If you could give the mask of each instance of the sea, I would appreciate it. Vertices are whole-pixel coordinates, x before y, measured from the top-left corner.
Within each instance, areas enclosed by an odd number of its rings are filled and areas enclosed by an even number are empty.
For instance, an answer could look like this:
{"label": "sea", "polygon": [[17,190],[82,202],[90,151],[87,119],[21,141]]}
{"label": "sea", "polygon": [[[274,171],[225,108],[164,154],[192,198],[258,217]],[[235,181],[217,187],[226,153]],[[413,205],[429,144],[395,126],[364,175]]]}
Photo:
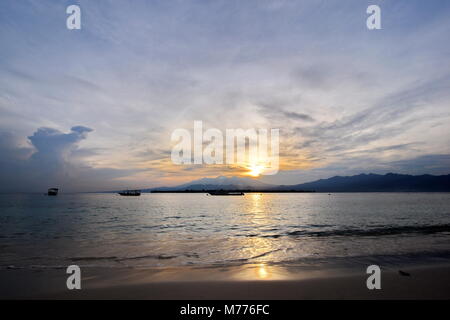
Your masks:
{"label": "sea", "polygon": [[55,197],[38,194],[0,194],[0,269],[34,269],[59,268],[74,264],[85,267],[130,268],[177,267],[190,266],[213,267],[260,263],[312,269],[326,267],[351,267],[374,264],[387,267],[408,264],[426,264],[450,261],[450,193],[249,193],[243,196],[210,196],[201,193],[183,194],[159,193],[145,193],[138,197],[124,197],[110,193],[94,193],[66,194],[62,193]]}

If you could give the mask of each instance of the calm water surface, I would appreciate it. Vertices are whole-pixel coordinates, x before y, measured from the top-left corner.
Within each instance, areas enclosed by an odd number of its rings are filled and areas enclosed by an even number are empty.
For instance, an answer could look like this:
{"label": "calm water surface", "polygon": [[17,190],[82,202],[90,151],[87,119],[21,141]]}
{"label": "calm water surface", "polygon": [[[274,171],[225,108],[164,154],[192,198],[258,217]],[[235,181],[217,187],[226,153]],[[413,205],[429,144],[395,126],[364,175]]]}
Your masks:
{"label": "calm water surface", "polygon": [[389,264],[408,261],[450,261],[450,193],[363,193],[317,194],[248,194],[242,197],[214,197],[203,194],[144,194],[140,197],[123,197],[113,194],[62,194],[56,197],[37,195],[0,195],[0,268],[50,268],[77,264],[83,266],[134,267],[196,265],[217,266],[245,263],[279,263],[315,267],[337,262],[351,264],[375,262]]}

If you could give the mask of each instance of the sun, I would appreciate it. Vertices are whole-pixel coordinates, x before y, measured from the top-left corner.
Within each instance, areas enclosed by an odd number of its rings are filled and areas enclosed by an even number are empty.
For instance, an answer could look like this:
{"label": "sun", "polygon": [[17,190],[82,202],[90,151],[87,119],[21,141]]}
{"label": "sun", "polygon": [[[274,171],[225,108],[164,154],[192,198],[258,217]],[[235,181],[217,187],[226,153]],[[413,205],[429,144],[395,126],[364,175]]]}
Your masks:
{"label": "sun", "polygon": [[249,167],[248,168],[249,172],[248,170],[247,174],[254,177],[258,177],[263,171],[264,170],[264,166],[260,165],[253,165]]}

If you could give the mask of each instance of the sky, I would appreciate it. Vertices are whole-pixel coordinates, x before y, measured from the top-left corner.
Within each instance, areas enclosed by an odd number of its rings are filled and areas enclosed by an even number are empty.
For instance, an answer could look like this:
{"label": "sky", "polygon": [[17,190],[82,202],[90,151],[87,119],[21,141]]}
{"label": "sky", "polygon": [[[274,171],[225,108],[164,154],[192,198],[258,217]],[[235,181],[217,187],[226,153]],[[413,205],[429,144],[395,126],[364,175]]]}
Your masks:
{"label": "sky", "polygon": [[[222,176],[246,176],[249,168],[226,165],[176,165],[171,162],[171,133],[178,128],[192,129],[195,120],[201,120],[205,129],[254,128],[280,128],[280,172],[275,175],[261,175],[258,179],[266,183],[295,184],[333,176],[366,173],[450,174],[450,66],[450,5],[450,1],[388,0],[329,0],[325,1],[251,0],[242,1],[224,0],[99,1],[53,0],[17,1],[7,0],[0,3],[0,192],[38,192],[57,185],[64,191],[91,191],[178,185],[198,178]],[[66,25],[66,7],[75,3],[81,7],[81,30],[67,30]],[[373,3],[381,7],[381,30],[367,30],[367,7]]]}

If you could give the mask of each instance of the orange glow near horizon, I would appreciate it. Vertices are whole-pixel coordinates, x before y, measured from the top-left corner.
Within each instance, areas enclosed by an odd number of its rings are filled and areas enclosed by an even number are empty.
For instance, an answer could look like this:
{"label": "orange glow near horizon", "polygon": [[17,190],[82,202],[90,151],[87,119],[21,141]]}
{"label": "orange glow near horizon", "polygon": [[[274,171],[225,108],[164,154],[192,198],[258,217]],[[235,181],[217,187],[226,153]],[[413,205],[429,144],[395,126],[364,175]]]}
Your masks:
{"label": "orange glow near horizon", "polygon": [[249,175],[253,177],[258,177],[264,170],[264,166],[260,165],[251,165],[253,166],[249,166],[248,169],[247,175]]}
{"label": "orange glow near horizon", "polygon": [[261,263],[259,265],[257,269],[257,275],[259,279],[267,279],[269,276],[268,270],[266,268],[265,264]]}

